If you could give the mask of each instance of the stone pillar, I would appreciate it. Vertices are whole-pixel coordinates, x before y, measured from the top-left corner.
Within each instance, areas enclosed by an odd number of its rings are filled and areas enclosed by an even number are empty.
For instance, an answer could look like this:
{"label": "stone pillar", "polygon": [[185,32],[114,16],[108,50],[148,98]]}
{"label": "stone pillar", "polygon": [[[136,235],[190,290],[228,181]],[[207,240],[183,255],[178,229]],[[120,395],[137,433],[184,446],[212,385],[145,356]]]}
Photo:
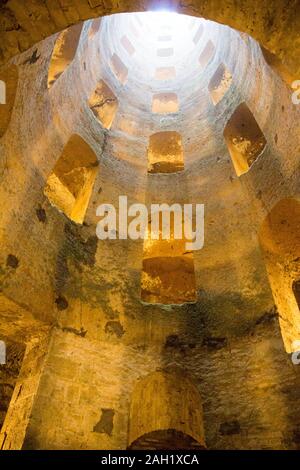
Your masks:
{"label": "stone pillar", "polygon": [[32,410],[37,393],[49,345],[50,336],[47,332],[44,337],[33,340],[27,345],[19,377],[16,383],[7,413],[0,434],[0,450],[21,450],[23,445],[29,423]]}

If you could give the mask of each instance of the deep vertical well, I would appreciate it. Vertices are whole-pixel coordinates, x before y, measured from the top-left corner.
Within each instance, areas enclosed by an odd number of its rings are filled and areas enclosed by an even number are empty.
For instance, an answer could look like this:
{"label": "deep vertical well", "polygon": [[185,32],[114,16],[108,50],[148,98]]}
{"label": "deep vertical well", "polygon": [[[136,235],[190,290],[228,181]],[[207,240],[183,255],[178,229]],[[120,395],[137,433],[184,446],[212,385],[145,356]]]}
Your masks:
{"label": "deep vertical well", "polygon": [[[1,236],[0,271],[0,337],[7,341],[9,362],[0,372],[0,446],[4,449],[93,449],[160,448],[294,449],[300,447],[300,374],[290,357],[300,336],[300,267],[299,108],[293,103],[291,83],[256,41],[248,35],[211,21],[182,15],[147,13],[126,13],[85,21],[54,35],[15,57],[0,69],[0,80],[6,84],[6,101],[0,105]],[[169,240],[162,240],[159,227],[153,240],[148,237],[153,230],[150,216],[145,225],[145,239],[121,239],[118,230],[107,240],[97,238],[98,205],[113,205],[119,217],[119,196],[127,196],[128,207],[133,204],[204,204],[204,247],[195,251],[186,248],[187,239],[176,240],[175,214]]]}

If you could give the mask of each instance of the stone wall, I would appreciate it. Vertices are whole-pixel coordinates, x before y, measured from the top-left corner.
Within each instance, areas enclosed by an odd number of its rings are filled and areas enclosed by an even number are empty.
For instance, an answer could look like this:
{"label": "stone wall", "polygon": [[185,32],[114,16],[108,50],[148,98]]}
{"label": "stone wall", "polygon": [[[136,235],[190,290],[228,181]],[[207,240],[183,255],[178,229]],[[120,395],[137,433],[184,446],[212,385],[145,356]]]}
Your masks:
{"label": "stone wall", "polygon": [[[296,2],[288,2],[284,0],[276,0],[276,8],[267,0],[259,0],[234,2],[226,0],[215,2],[211,0],[204,3],[199,0],[187,1],[166,0],[158,2],[160,7],[164,6],[182,13],[202,17],[225,24],[251,35],[261,43],[264,47],[277,55],[296,77],[300,73],[299,42],[298,32],[299,28],[299,7]],[[59,0],[27,0],[21,3],[16,0],[8,0],[2,5],[0,13],[0,39],[1,47],[0,59],[5,62],[11,57],[30,48],[32,45],[56,32],[81,21],[112,13],[136,11],[144,11],[150,8],[155,8],[157,2],[149,1],[145,2],[124,0],[120,1],[110,0],[70,0],[66,2]]]}
{"label": "stone wall", "polygon": [[90,341],[75,332],[57,330],[54,335],[51,348],[45,366],[24,445],[25,449],[125,449],[128,445],[129,412],[132,394],[139,378],[144,377],[160,368],[177,367],[189,373],[203,398],[204,424],[207,448],[212,449],[299,449],[299,422],[300,418],[299,371],[284,351],[277,320],[271,315],[267,315],[240,339],[202,337],[200,319],[195,325],[187,315],[186,322],[179,325],[174,317],[165,318],[163,333],[161,324],[145,317],[144,327],[140,332],[140,340],[130,344],[126,343],[126,336],[117,335],[113,330],[107,333],[105,341]]}
{"label": "stone wall", "polygon": [[[176,122],[177,130],[185,133],[186,156],[184,172],[170,175],[147,175],[147,144],[149,135],[158,127],[159,120],[147,111],[153,89],[151,80],[139,88],[132,74],[124,87],[109,67],[110,53],[121,51],[110,37],[108,19],[104,28],[91,38],[89,34],[90,23],[85,23],[75,59],[57,82],[48,90],[48,69],[56,35],[13,59],[19,70],[19,85],[10,124],[0,143],[2,172],[1,198],[7,202],[1,214],[1,288],[6,297],[2,301],[1,315],[5,320],[5,334],[15,341],[25,323],[28,328],[28,343],[23,366],[2,431],[2,448],[123,449],[128,445],[129,408],[136,381],[158,369],[175,366],[190,373],[203,399],[205,435],[208,448],[299,448],[299,373],[284,350],[273,300],[257,236],[261,224],[272,207],[282,198],[299,194],[299,110],[291,103],[291,91],[266,64],[257,43],[225,27],[209,27],[210,38],[215,40],[218,52],[203,74],[200,89],[195,78],[186,94],[186,114]],[[117,205],[118,195],[127,194],[130,202],[205,202],[207,212],[204,249],[194,255],[197,295],[197,303],[181,305],[151,305],[141,302],[140,289],[144,242],[127,240],[99,241],[96,236],[96,207],[103,202]],[[78,134],[98,156],[99,168],[84,223],[76,224],[50,204],[44,193],[46,182],[70,137]],[[224,125],[237,105],[246,99],[268,141],[267,150],[242,178],[236,175],[223,138]],[[119,100],[119,108],[111,132],[104,129],[89,108],[89,99],[101,79],[105,79]],[[209,99],[208,84],[220,61],[225,60],[233,75],[233,86],[217,109]],[[88,3],[82,15],[69,17],[68,24],[90,15]],[[46,336],[35,340],[31,325],[39,326]],[[279,18],[279,7],[270,18],[270,28]],[[9,1],[4,8],[17,10],[17,2]],[[64,10],[65,17],[72,14],[72,1]],[[50,337],[46,324],[56,325]],[[28,46],[37,41],[38,29],[34,38],[28,39]],[[40,2],[32,2],[30,7],[39,10]],[[245,4],[245,18],[252,19]],[[264,2],[258,2],[257,8],[265,8]]]}

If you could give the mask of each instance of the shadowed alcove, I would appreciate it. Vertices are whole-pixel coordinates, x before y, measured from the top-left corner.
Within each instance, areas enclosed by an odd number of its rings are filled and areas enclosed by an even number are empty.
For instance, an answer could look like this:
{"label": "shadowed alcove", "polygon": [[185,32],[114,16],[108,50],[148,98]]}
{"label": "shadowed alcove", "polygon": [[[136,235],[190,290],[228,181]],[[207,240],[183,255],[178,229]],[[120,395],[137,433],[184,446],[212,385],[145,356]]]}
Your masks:
{"label": "shadowed alcove", "polygon": [[299,312],[300,315],[300,280],[294,280],[292,286],[293,292],[298,306]]}
{"label": "shadowed alcove", "polygon": [[199,391],[184,371],[180,370],[159,370],[139,380],[134,387],[131,399],[129,423],[129,450],[141,450],[145,449],[158,450],[171,449],[200,450],[205,449],[202,403]]}

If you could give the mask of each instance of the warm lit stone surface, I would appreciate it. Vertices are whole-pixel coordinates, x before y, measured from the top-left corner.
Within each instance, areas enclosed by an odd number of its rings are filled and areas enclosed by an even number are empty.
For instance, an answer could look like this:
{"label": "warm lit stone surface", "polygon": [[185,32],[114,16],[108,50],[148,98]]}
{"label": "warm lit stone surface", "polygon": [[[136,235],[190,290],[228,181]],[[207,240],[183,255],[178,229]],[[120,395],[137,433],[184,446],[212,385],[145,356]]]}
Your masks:
{"label": "warm lit stone surface", "polygon": [[215,47],[214,43],[210,40],[211,41],[208,41],[205,47],[201,53],[199,57],[199,62],[202,69],[206,69],[205,68],[213,57],[214,57],[215,51]]}
{"label": "warm lit stone surface", "polygon": [[[129,447],[136,449],[144,447],[144,440],[151,441],[154,449],[160,446],[159,442],[167,438],[161,436],[157,439],[158,443],[155,442],[155,437],[154,433],[161,431],[167,435],[169,431],[176,431],[184,436],[182,439],[178,438],[178,449],[189,448],[187,442],[189,437],[192,442],[194,447],[197,442],[200,449],[205,446],[204,438],[203,413],[201,399],[198,389],[189,379],[186,373],[180,370],[161,370],[147,376],[140,380],[135,386],[132,394],[130,410]],[[177,447],[173,439],[173,445],[175,449]]]}
{"label": "warm lit stone surface", "polygon": [[279,319],[286,348],[288,352],[299,350],[292,344],[300,338],[300,323],[299,294],[296,286],[299,281],[300,277],[299,254],[300,256],[300,200],[292,199],[283,199],[274,206],[262,224],[259,235],[261,244],[274,297],[280,314]]}
{"label": "warm lit stone surface", "polygon": [[126,80],[127,80],[128,70],[127,68],[118,55],[114,53],[112,56],[111,61],[111,67],[119,81],[123,84],[125,84]]}
{"label": "warm lit stone surface", "polygon": [[293,85],[292,84],[297,77],[297,76],[292,74],[281,61],[277,56],[263,47],[262,48],[262,52],[265,59],[267,63],[282,79],[284,81],[289,85]]}
{"label": "warm lit stone surface", "polygon": [[[24,447],[28,449],[46,448],[53,449],[125,449],[128,445],[129,412],[132,395],[139,379],[153,373],[156,368],[179,367],[190,373],[203,401],[203,417],[207,447],[211,449],[272,449],[299,448],[298,431],[300,399],[299,394],[300,377],[298,371],[284,351],[277,321],[272,315],[265,315],[243,338],[209,337],[201,333],[198,317],[191,310],[179,320],[168,312],[158,313],[155,331],[151,327],[150,316],[145,312],[148,320],[140,330],[135,332],[135,345],[129,344],[128,331],[121,338],[114,335],[104,335],[100,327],[99,332],[103,337],[102,341],[91,341],[75,332],[65,330],[56,332],[45,364]],[[103,420],[103,409],[114,410],[114,416],[106,414],[107,424]],[[17,434],[18,428],[13,428],[8,438],[12,439]],[[152,337],[151,343],[145,347],[145,339]],[[93,314],[90,309],[86,316]],[[101,427],[96,425],[102,420]]]}
{"label": "warm lit stone surface", "polygon": [[148,154],[148,173],[173,173],[184,169],[184,155],[182,143],[182,139],[179,133],[170,131],[161,132],[151,135],[149,139]]}
{"label": "warm lit stone surface", "polygon": [[163,114],[174,113],[178,112],[179,108],[179,105],[177,95],[174,93],[161,93],[153,95],[152,110],[155,113]]}
{"label": "warm lit stone surface", "polygon": [[[266,63],[259,45],[250,38],[226,27],[205,22],[197,44],[193,39],[199,26],[195,20],[186,36],[191,52],[178,40],[172,56],[158,58],[156,50],[169,42],[159,41],[152,48],[139,20],[125,16],[103,18],[100,24],[84,23],[74,59],[48,91],[48,70],[57,35],[37,44],[38,40],[81,20],[102,13],[102,7],[91,8],[88,2],[52,10],[51,16],[44,3],[36,2],[21,10],[10,0],[2,10],[5,30],[5,58],[36,43],[32,49],[12,60],[19,73],[18,91],[9,125],[0,141],[1,167],[1,200],[5,202],[0,214],[1,251],[0,255],[1,313],[0,336],[13,344],[24,344],[25,352],[20,374],[10,382],[14,389],[1,433],[0,446],[6,449],[124,449],[128,446],[129,410],[133,392],[139,380],[158,370],[176,366],[189,374],[203,401],[203,420],[207,447],[213,449],[299,449],[300,396],[299,368],[293,365],[289,356],[291,336],[283,342],[285,331],[299,332],[295,281],[299,280],[297,243],[286,234],[299,233],[294,216],[296,205],[279,201],[299,201],[299,108],[291,102],[291,91]],[[205,244],[201,251],[193,253],[194,302],[174,303],[143,303],[141,297],[142,274],[145,251],[143,241],[119,240],[99,241],[96,236],[96,208],[101,203],[111,203],[118,207],[119,194],[128,194],[128,203],[205,203]],[[220,2],[204,2],[192,11],[250,32],[282,57],[293,70],[298,70],[297,18],[282,1],[271,12],[266,2],[242,2],[225,11]],[[49,177],[74,133],[84,141],[89,150],[79,151],[83,159],[92,151],[99,163],[94,173],[95,179],[85,204],[84,223],[76,223],[50,203],[44,192]],[[242,102],[247,103],[268,144],[263,153],[245,173],[237,176],[222,133],[232,115]],[[185,167],[174,173],[147,173],[149,137],[159,132],[176,132],[181,136]],[[102,79],[119,101],[110,130],[91,111],[89,101]],[[222,62],[232,74],[232,84],[215,107],[208,92],[209,82]],[[152,96],[158,93],[176,93],[180,104],[180,112],[163,115],[151,113]],[[115,53],[128,72],[125,82],[111,62]],[[121,41],[125,31],[136,52],[129,54]],[[21,16],[32,8],[42,15]],[[277,232],[281,242],[285,236],[289,244],[277,246]],[[268,233],[275,232],[275,238],[264,237],[266,220]],[[276,219],[275,229],[269,226],[269,216]],[[266,265],[271,283],[269,287]],[[69,184],[68,170],[65,181]]]}
{"label": "warm lit stone surface", "polygon": [[79,223],[83,223],[96,176],[98,164],[97,158],[93,151],[81,137],[75,135],[70,138],[47,181],[44,192],[51,204],[55,206],[69,217],[73,221]]}
{"label": "warm lit stone surface", "polygon": [[[300,63],[298,43],[299,19],[295,5],[284,0],[278,0],[275,7],[271,9],[269,0],[251,2],[244,0],[234,4],[229,0],[221,0],[217,3],[211,0],[204,3],[199,0],[180,2],[176,0],[172,5],[178,12],[202,17],[225,24],[249,34],[262,43],[265,48],[278,55],[281,60],[296,77],[300,70]],[[145,2],[128,0],[92,3],[86,0],[69,0],[68,5],[45,3],[40,0],[33,3],[29,0],[25,0],[22,5],[10,0],[1,9],[1,52],[2,60],[6,60],[13,55],[22,52],[40,40],[77,22],[111,13],[147,10],[149,5]],[[169,2],[163,0],[159,5],[169,7]]]}
{"label": "warm lit stone surface", "polygon": [[248,171],[251,166],[255,161],[263,152],[267,143],[264,135],[246,103],[241,103],[235,111],[227,123],[224,131],[224,135],[236,172],[238,176]]}
{"label": "warm lit stone surface", "polygon": [[220,64],[217,70],[213,76],[209,84],[209,89],[212,99],[212,100],[215,105],[219,103],[229,89],[231,85],[232,81],[232,76],[231,74],[224,64]]}
{"label": "warm lit stone surface", "polygon": [[192,302],[196,300],[194,264],[192,256],[173,256],[169,257],[165,256],[149,258],[143,259],[143,270],[141,284],[142,291],[141,298],[144,302],[150,303],[173,304],[182,304],[186,302]]}
{"label": "warm lit stone surface", "polygon": [[82,23],[71,27],[62,32],[58,37],[55,43],[54,48],[52,54],[51,61],[49,65],[48,80],[48,88],[50,88],[63,73],[65,70],[71,63],[75,56],[77,49],[79,41],[82,28]]}
{"label": "warm lit stone surface", "polygon": [[159,67],[158,69],[157,67],[155,74],[155,78],[158,80],[167,80],[175,77],[176,75],[176,71],[174,67]]}
{"label": "warm lit stone surface", "polygon": [[111,90],[102,79],[99,83],[96,89],[91,96],[89,100],[89,106],[93,113],[98,118],[101,123],[106,129],[110,129],[117,111],[118,105],[118,101],[116,97]]}
{"label": "warm lit stone surface", "polygon": [[[172,216],[165,211],[160,214],[152,213],[144,243],[143,264],[141,278],[141,300],[147,303],[158,304],[183,304],[187,302],[194,302],[197,300],[193,252],[186,250],[186,241],[184,238],[176,239],[175,235],[182,225],[178,223],[183,218],[181,212]],[[163,225],[168,219],[170,222],[170,233],[167,239],[162,230]]]}

